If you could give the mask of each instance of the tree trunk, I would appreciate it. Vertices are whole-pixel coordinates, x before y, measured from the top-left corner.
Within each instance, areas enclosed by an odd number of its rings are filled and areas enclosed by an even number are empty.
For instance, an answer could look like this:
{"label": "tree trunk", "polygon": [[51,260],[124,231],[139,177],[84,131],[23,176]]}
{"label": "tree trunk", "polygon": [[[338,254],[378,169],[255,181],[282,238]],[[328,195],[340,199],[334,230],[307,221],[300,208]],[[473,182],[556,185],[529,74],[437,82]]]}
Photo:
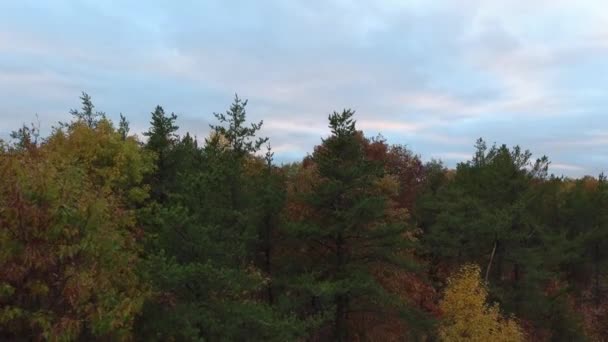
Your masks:
{"label": "tree trunk", "polygon": [[336,298],[335,324],[334,328],[335,330],[335,341],[341,342],[346,340],[346,333],[344,316],[345,312],[344,297],[341,295],[337,295]]}
{"label": "tree trunk", "polygon": [[489,276],[490,272],[493,261],[495,254],[497,246],[497,240],[495,240],[494,243],[490,258],[486,271],[485,276],[485,281],[487,285],[489,278]]}
{"label": "tree trunk", "polygon": [[[266,273],[270,278],[271,276],[271,248],[269,243],[266,247],[264,252],[265,256],[265,269]],[[272,288],[272,284],[270,281],[267,286],[267,294],[268,302],[271,306],[274,302],[274,298]]]}
{"label": "tree trunk", "polygon": [[[334,324],[334,333],[335,341],[341,342],[346,340],[347,332],[346,324],[345,326],[346,300],[345,295],[340,293],[335,296],[335,303],[336,307],[335,311]],[[342,270],[344,262],[344,258],[343,243],[344,243],[342,234],[338,234],[336,241],[336,274],[340,274]]]}
{"label": "tree trunk", "polygon": [[596,242],[594,246],[594,299],[594,303],[597,309],[600,303],[600,283],[599,256],[599,244]]}
{"label": "tree trunk", "polygon": [[349,340],[349,333],[347,325],[348,312],[349,308],[349,296],[346,294],[336,295],[336,307],[334,329],[334,337],[335,341],[341,342]]}

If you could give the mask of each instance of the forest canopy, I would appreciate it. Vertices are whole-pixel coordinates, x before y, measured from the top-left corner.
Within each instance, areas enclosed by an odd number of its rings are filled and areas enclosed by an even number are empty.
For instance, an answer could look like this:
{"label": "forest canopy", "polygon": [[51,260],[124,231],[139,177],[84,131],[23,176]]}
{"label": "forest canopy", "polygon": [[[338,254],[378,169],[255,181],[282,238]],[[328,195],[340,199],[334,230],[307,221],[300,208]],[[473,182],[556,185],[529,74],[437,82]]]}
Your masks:
{"label": "forest canopy", "polygon": [[299,163],[277,163],[268,138],[259,134],[264,122],[248,122],[246,101],[237,96],[225,112],[215,113],[210,135],[200,140],[191,133],[179,134],[179,116],[157,105],[150,115],[149,128],[140,136],[130,133],[128,118],[121,114],[118,123],[96,109],[90,96],[83,92],[80,109],[70,111],[72,121],[57,124],[48,136],[41,136],[37,125],[18,127],[7,141],[0,141],[0,339],[70,341],[109,340],[166,341],[524,341],[602,341],[608,333],[608,184],[605,175],[572,179],[548,174],[549,157],[533,159],[530,150],[476,140],[471,158],[450,169],[437,159],[425,163],[416,152],[380,137],[368,137],[358,128],[354,110],[346,109],[328,114],[329,133]]}

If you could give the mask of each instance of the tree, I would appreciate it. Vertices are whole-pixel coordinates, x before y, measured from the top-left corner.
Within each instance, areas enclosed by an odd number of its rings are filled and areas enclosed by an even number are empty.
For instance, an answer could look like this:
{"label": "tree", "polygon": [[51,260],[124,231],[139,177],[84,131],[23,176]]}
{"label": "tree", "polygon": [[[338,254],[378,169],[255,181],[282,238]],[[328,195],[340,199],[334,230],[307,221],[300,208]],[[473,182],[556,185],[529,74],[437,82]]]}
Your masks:
{"label": "tree", "polygon": [[146,172],[151,170],[150,159],[139,149],[137,141],[131,139],[124,141],[108,121],[102,118],[92,126],[80,120],[56,131],[40,145],[31,145],[26,149],[4,151],[0,157],[0,227],[0,338],[8,340],[85,340],[96,339],[121,340],[130,338],[133,320],[149,291],[136,274],[139,263],[135,217],[131,207],[145,198],[147,193],[141,182]]}
{"label": "tree", "polygon": [[335,112],[328,117],[332,134],[316,149],[311,159],[315,179],[309,192],[305,192],[301,196],[303,214],[288,226],[288,231],[301,245],[302,254],[297,260],[297,272],[290,282],[294,291],[303,292],[310,296],[311,313],[316,316],[331,313],[333,340],[343,341],[353,337],[355,329],[349,325],[349,316],[355,312],[375,310],[389,314],[392,310],[401,309],[406,312],[405,305],[383,288],[372,272],[376,267],[382,266],[389,270],[393,267],[402,267],[411,262],[403,254],[410,245],[407,235],[408,228],[401,215],[391,215],[392,210],[382,184],[385,180],[382,164],[367,159],[356,129],[352,110],[345,110],[340,113]]}
{"label": "tree", "polygon": [[444,341],[502,341],[509,342],[524,341],[524,334],[516,321],[512,318],[505,318],[501,315],[498,304],[490,305],[486,303],[488,294],[487,290],[481,279],[479,266],[469,264],[464,266],[448,280],[448,285],[444,292],[444,296],[440,303],[440,307],[444,315],[439,328],[439,338]]}
{"label": "tree", "polygon": [[233,166],[227,170],[228,184],[233,209],[239,209],[241,205],[240,200],[242,196],[238,193],[242,190],[241,180],[243,161],[246,156],[255,153],[260,150],[261,146],[269,140],[261,137],[256,139],[256,135],[263,125],[263,121],[256,123],[251,123],[248,127],[246,124],[246,108],[248,101],[242,100],[235,94],[234,100],[229,109],[224,113],[213,113],[220,125],[210,125],[210,127],[216,135],[217,139],[222,139],[226,141],[228,145],[224,158]]}
{"label": "tree", "polygon": [[560,232],[559,214],[550,219],[542,213],[559,212],[558,207],[551,209],[552,197],[551,180],[547,180],[548,159],[544,157],[532,161],[530,152],[516,147],[510,149],[503,145],[488,148],[483,140],[478,140],[475,154],[471,161],[458,164],[456,171],[444,184],[426,194],[419,203],[419,214],[424,219],[422,240],[426,257],[431,261],[433,277],[440,285],[445,277],[446,270],[465,263],[483,264],[483,278],[491,290],[492,300],[499,302],[505,311],[516,315],[538,331],[545,330],[553,331],[562,336],[577,336],[576,319],[569,311],[565,288],[552,292],[547,289],[562,278],[559,265],[561,256],[569,255],[569,238]]}
{"label": "tree", "polygon": [[423,238],[426,249],[432,259],[445,261],[452,265],[473,262],[486,265],[484,275],[507,310],[529,317],[522,312],[535,315],[539,320],[538,309],[544,307],[533,300],[543,299],[542,286],[548,275],[542,267],[542,241],[547,228],[531,209],[536,202],[537,194],[535,185],[545,178],[548,161],[543,157],[532,163],[530,152],[516,147],[511,150],[504,146],[488,148],[482,139],[476,143],[477,149],[472,160],[458,165],[453,180],[437,192],[430,204],[425,210],[437,213]]}
{"label": "tree", "polygon": [[[607,242],[608,238],[608,185],[605,175],[601,174],[597,179],[588,176],[578,180],[553,180],[550,195],[543,202],[545,207],[549,205],[551,210],[538,211],[553,227],[547,243],[547,259],[553,261],[549,265],[558,270],[555,284],[561,285],[554,290],[556,297],[568,298],[562,306],[555,308],[576,319],[577,313],[582,317],[582,322],[575,320],[568,321],[556,316],[551,328],[555,335],[580,337],[581,324],[588,338],[600,340],[608,327],[608,301],[605,296],[608,264]],[[575,307],[565,304],[576,303]]]}
{"label": "tree", "polygon": [[244,111],[239,108],[241,102],[237,99],[227,126],[219,126],[201,148],[189,135],[169,144],[170,148],[154,148],[165,152],[162,157],[171,161],[171,165],[159,163],[157,173],[169,172],[163,168],[175,168],[175,175],[164,189],[164,200],[152,203],[142,211],[141,218],[145,223],[148,236],[145,273],[154,286],[155,296],[147,302],[138,325],[141,340],[290,340],[300,333],[299,324],[288,313],[280,312],[259,297],[268,288],[267,274],[257,267],[256,254],[259,246],[258,234],[264,232],[264,212],[258,213],[260,207],[256,197],[266,185],[257,171],[257,165],[264,169],[264,164],[251,154],[260,147],[249,142],[257,132],[241,128],[245,121]]}
{"label": "tree", "polygon": [[[277,239],[283,220],[281,216],[286,200],[285,182],[285,178],[281,170],[273,165],[273,158],[274,154],[271,150],[270,144],[268,145],[263,164],[259,162],[252,163],[249,173],[251,177],[255,179],[254,189],[257,193],[258,202],[257,209],[254,210],[258,215],[258,223],[256,247],[256,263],[258,267],[268,279],[266,286],[265,296],[267,301],[270,305],[274,304],[276,295],[273,282],[275,273],[274,264],[275,257],[274,253],[281,241]],[[254,165],[261,168],[261,170],[257,170],[252,167]]]}
{"label": "tree", "polygon": [[120,117],[118,132],[124,140],[126,140],[128,136],[130,130],[129,126],[129,122],[123,114],[121,112]]}
{"label": "tree", "polygon": [[251,123],[250,126],[246,126],[246,108],[248,101],[242,100],[235,94],[234,100],[229,110],[225,113],[213,113],[220,124],[210,126],[212,130],[227,140],[230,145],[231,150],[240,158],[249,153],[254,153],[258,151],[264,143],[268,142],[268,138],[259,138],[255,139],[256,133],[262,128],[263,121],[256,123]]}
{"label": "tree", "polygon": [[10,148],[13,150],[25,150],[37,147],[38,146],[40,134],[39,127],[32,123],[30,127],[24,125],[16,131],[12,131],[10,135],[11,139],[15,140],[15,141]]}
{"label": "tree", "polygon": [[156,163],[157,167],[156,171],[151,177],[150,182],[152,199],[159,201],[166,201],[170,185],[174,180],[177,170],[172,164],[170,157],[171,150],[174,146],[177,140],[177,136],[176,131],[180,128],[174,123],[177,119],[177,115],[173,113],[167,116],[161,106],[157,106],[152,113],[150,124],[151,126],[148,131],[143,133],[148,139],[145,148],[155,153],[157,158]]}
{"label": "tree", "polygon": [[74,116],[77,121],[81,121],[89,127],[94,127],[99,120],[105,118],[105,113],[101,112],[95,111],[95,107],[92,102],[91,98],[86,92],[82,92],[80,98],[82,102],[82,108],[80,112],[76,109],[71,109],[70,114]]}
{"label": "tree", "polygon": [[175,123],[177,116],[174,112],[170,115],[166,115],[164,109],[158,105],[152,113],[150,124],[151,126],[147,132],[144,132],[144,136],[148,136],[146,147],[159,153],[164,152],[171,147],[176,140],[177,136],[175,132],[180,128]]}
{"label": "tree", "polygon": [[0,340],[86,341],[91,340],[194,341],[443,340],[449,341],[502,340],[602,340],[608,330],[608,179],[603,175],[576,179],[548,176],[548,158],[533,159],[530,151],[477,141],[471,159],[450,170],[438,160],[423,164],[420,157],[402,145],[391,145],[380,135],[368,139],[357,127],[351,109],[329,115],[330,135],[300,162],[278,166],[266,138],[259,136],[263,121],[247,122],[247,101],[236,96],[226,112],[216,113],[209,137],[200,141],[189,133],[178,135],[177,115],[157,106],[153,111],[144,143],[129,133],[129,121],[121,114],[116,126],[95,108],[89,94],[81,93],[82,109],[71,110],[73,121],[55,126],[49,136],[40,136],[39,124],[25,125],[11,133],[9,143],[0,139]]}

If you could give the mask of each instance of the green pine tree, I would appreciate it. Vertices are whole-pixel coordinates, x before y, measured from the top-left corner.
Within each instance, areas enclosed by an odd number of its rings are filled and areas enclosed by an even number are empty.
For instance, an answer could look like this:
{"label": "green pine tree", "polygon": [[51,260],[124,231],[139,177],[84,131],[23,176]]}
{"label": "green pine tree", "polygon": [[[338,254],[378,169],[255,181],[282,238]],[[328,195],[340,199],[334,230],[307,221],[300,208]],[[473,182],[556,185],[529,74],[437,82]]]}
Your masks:
{"label": "green pine tree", "polygon": [[147,303],[138,326],[143,340],[165,340],[169,339],[214,341],[263,340],[285,341],[294,339],[299,333],[298,323],[287,313],[278,312],[261,297],[268,283],[267,275],[256,266],[255,255],[261,223],[256,198],[259,186],[256,179],[261,178],[247,175],[249,165],[257,160],[252,154],[259,146],[250,143],[259,127],[253,130],[241,129],[246,119],[237,98],[229,125],[216,127],[216,131],[201,148],[189,134],[171,144],[163,157],[171,161],[170,165],[159,163],[157,172],[163,172],[163,167],[174,167],[176,177],[165,186],[165,201],[152,203],[141,213],[150,238],[147,244],[147,266],[144,272],[154,285],[156,292],[155,299]]}
{"label": "green pine tree", "polygon": [[476,144],[476,151],[471,161],[458,164],[452,179],[436,190],[431,189],[420,208],[426,211],[425,233],[422,240],[427,257],[436,265],[453,268],[465,263],[476,263],[483,266],[482,276],[489,286],[492,299],[500,302],[504,309],[520,318],[533,321],[540,327],[546,326],[549,321],[545,317],[562,314],[552,309],[559,299],[546,296],[546,287],[549,281],[559,277],[551,264],[556,264],[548,254],[549,246],[556,241],[550,225],[540,214],[544,209],[539,206],[546,197],[542,190],[546,183],[548,161],[546,157],[532,161],[530,152],[516,147],[509,149],[505,145],[488,147],[481,138]]}
{"label": "green pine tree", "polygon": [[121,112],[120,117],[120,119],[118,129],[119,134],[120,134],[124,141],[125,140],[126,140],[130,131],[129,122],[123,114]]}
{"label": "green pine tree", "polygon": [[78,121],[82,121],[89,127],[94,127],[100,119],[105,118],[105,113],[101,112],[95,111],[95,107],[92,102],[91,97],[86,92],[82,92],[82,94],[80,98],[82,102],[82,108],[80,111],[76,109],[71,109],[70,114],[74,116]]}
{"label": "green pine tree", "polygon": [[175,123],[177,119],[177,114],[166,115],[164,110],[161,106],[157,106],[152,114],[149,131],[143,133],[148,139],[145,145],[145,148],[155,153],[157,158],[156,163],[157,169],[149,181],[151,188],[151,193],[152,199],[161,202],[167,200],[168,193],[170,185],[175,178],[177,172],[170,155],[173,148],[178,138],[176,132],[179,128]]}
{"label": "green pine tree", "polygon": [[381,268],[388,271],[393,267],[409,267],[412,262],[406,256],[406,251],[410,244],[406,236],[409,227],[402,220],[391,217],[387,196],[382,192],[379,184],[384,177],[382,164],[366,158],[353,118],[354,111],[346,110],[340,113],[335,112],[329,116],[329,125],[332,135],[323,141],[322,145],[315,150],[311,160],[314,164],[316,180],[310,192],[302,196],[301,203],[307,213],[288,227],[288,233],[299,242],[301,253],[294,266],[296,273],[289,281],[294,291],[307,294],[310,298],[307,311],[331,320],[332,340],[344,341],[355,336],[348,317],[354,313],[368,311],[408,313],[406,306],[385,290],[373,274],[374,269]]}

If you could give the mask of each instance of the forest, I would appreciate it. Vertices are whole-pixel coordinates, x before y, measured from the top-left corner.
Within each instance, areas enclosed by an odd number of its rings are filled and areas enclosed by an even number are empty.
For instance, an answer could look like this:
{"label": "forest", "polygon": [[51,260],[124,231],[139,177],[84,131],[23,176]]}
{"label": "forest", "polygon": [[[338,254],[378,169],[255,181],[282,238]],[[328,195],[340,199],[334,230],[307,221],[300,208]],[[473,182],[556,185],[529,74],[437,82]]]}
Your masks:
{"label": "forest", "polygon": [[96,109],[90,96],[83,92],[79,109],[70,110],[71,121],[57,123],[46,137],[36,125],[24,125],[0,143],[0,341],[552,341],[605,341],[608,334],[608,180],[603,174],[576,179],[548,174],[549,157],[535,159],[527,149],[472,140],[471,158],[450,169],[438,160],[427,161],[404,145],[392,144],[381,136],[367,137],[358,128],[354,110],[331,111],[326,124],[331,131],[298,163],[280,163],[274,159],[271,142],[259,132],[264,123],[247,121],[247,101],[236,96],[225,112],[215,113],[210,135],[201,139],[180,131],[178,116],[158,106],[151,113],[149,127],[142,137],[131,133],[125,115],[115,122]]}

